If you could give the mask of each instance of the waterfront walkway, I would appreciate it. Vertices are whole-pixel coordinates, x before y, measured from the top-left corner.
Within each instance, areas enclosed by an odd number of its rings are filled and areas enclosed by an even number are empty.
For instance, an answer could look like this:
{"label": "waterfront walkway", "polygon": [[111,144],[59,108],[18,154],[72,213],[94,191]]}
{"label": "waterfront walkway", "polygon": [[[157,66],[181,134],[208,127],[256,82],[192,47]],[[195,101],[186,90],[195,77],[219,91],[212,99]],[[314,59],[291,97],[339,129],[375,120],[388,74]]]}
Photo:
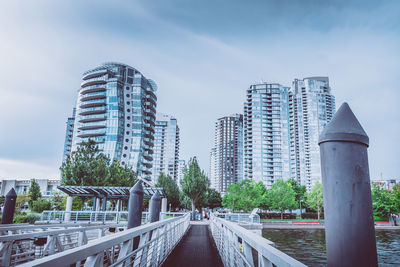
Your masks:
{"label": "waterfront walkway", "polygon": [[220,256],[214,242],[213,238],[209,229],[209,222],[205,220],[201,222],[192,222],[188,231],[163,264],[164,267],[175,266],[189,266],[194,267],[199,266],[203,267],[208,266],[223,266]]}

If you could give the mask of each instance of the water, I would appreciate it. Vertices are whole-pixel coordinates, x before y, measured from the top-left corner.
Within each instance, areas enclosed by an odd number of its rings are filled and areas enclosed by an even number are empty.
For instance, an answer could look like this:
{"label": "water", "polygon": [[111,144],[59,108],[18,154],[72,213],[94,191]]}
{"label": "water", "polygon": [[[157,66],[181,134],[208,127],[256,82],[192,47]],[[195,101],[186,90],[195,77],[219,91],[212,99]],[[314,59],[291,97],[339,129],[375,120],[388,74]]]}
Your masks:
{"label": "water", "polygon": [[[326,266],[325,230],[263,230],[262,236],[276,243],[276,248],[282,251],[292,257],[309,266]],[[400,231],[386,231],[378,230],[376,234],[378,257],[379,266],[400,266]]]}

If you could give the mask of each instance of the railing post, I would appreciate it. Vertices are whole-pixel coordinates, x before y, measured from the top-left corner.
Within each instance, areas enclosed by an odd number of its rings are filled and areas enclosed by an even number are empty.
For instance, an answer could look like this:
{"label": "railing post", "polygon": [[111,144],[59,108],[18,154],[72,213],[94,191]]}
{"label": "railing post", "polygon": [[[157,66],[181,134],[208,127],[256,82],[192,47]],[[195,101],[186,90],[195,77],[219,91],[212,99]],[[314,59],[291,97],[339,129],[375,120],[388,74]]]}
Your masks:
{"label": "railing post", "polygon": [[327,266],[377,266],[377,255],[369,173],[367,150],[369,143],[369,138],[348,105],[344,103],[336,113],[331,121],[322,132],[319,139],[325,212],[325,222],[327,261]]}
{"label": "railing post", "polygon": [[[139,226],[141,225],[143,201],[144,193],[142,182],[139,180],[130,190],[130,195],[128,205],[128,218],[127,227],[128,229]],[[139,243],[140,237],[135,237],[134,239],[133,246],[133,250],[134,250],[138,247]]]}
{"label": "railing post", "polygon": [[150,223],[154,222],[159,221],[160,217],[160,207],[161,199],[159,194],[157,190],[154,195],[152,197],[149,204],[150,218]]}
{"label": "railing post", "polygon": [[5,198],[5,200],[2,217],[1,222],[1,224],[12,224],[15,210],[17,195],[14,189],[15,188],[11,188],[7,194]]}

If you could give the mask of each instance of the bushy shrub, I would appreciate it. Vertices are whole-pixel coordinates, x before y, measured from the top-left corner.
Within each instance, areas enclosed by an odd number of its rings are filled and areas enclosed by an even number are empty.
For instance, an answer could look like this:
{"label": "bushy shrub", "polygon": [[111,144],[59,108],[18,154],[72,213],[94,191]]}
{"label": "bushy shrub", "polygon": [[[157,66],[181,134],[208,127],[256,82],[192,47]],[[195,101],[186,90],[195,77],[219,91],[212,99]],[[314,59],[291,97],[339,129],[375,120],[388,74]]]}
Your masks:
{"label": "bushy shrub", "polygon": [[[307,213],[302,213],[302,219],[318,219],[318,213],[316,212],[305,212]],[[320,219],[324,219],[324,214],[322,211],[320,214]]]}
{"label": "bushy shrub", "polygon": [[36,221],[40,219],[40,217],[39,215],[31,214],[22,213],[14,216],[13,223],[17,224],[18,223],[25,223],[34,224],[35,222]]}
{"label": "bushy shrub", "polygon": [[51,208],[51,202],[48,201],[44,199],[39,199],[35,201],[33,201],[32,206],[32,211],[39,213],[40,213],[44,210],[50,210]]}
{"label": "bushy shrub", "polygon": [[[281,213],[258,213],[260,217],[260,219],[281,219]],[[284,213],[283,216],[284,219],[296,219],[296,214],[292,213]]]}

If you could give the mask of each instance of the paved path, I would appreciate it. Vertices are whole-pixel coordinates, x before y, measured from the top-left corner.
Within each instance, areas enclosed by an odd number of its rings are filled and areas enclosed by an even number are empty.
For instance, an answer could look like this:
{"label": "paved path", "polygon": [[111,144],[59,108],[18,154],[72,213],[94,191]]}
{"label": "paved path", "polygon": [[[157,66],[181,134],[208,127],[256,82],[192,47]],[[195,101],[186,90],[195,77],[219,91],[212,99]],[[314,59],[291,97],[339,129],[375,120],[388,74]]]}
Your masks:
{"label": "paved path", "polygon": [[210,231],[208,226],[208,222],[192,222],[189,230],[169,256],[162,266],[167,267],[174,266],[183,267],[187,266],[194,267],[198,266],[205,267],[223,266],[222,262]]}

